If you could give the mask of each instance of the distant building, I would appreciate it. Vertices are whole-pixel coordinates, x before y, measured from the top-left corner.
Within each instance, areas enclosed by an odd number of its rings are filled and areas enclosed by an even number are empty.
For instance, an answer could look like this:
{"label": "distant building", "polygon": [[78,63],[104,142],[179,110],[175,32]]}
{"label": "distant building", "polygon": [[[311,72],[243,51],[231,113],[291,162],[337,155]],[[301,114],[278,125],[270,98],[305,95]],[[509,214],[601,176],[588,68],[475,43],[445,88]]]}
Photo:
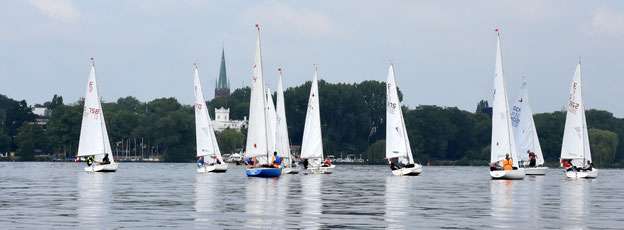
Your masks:
{"label": "distant building", "polygon": [[248,124],[248,121],[245,116],[244,120],[230,120],[229,117],[230,108],[226,109],[222,107],[223,108],[215,108],[215,116],[213,121],[212,122],[213,127],[216,132],[220,132],[226,129],[234,129],[240,131],[242,127],[243,128],[247,128]]}
{"label": "distant building", "polygon": [[224,55],[224,49],[222,49],[222,54],[220,70],[218,79],[216,80],[215,97],[219,97],[230,96],[230,86],[228,78],[227,80],[226,67]]}
{"label": "distant building", "polygon": [[42,126],[45,130],[48,122],[52,111],[44,107],[36,107],[32,109],[32,110],[35,115],[37,115],[35,123]]}

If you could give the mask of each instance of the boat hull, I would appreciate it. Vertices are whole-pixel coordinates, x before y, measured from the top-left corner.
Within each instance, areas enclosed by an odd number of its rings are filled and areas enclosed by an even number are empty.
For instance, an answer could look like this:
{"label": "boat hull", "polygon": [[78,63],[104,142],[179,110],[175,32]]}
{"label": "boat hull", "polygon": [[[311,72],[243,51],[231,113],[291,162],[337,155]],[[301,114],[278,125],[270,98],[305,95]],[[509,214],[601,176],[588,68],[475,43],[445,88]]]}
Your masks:
{"label": "boat hull", "polygon": [[287,168],[283,168],[282,173],[285,174],[298,174],[300,172],[300,168],[296,167],[291,167]]}
{"label": "boat hull", "polygon": [[418,176],[422,171],[422,166],[417,164],[415,167],[407,168],[403,168],[395,170],[392,170],[392,174],[396,176]]}
{"label": "boat hull", "polygon": [[311,174],[329,174],[333,173],[334,168],[336,167],[335,165],[331,165],[331,166],[311,167],[308,168],[308,169]]}
{"label": "boat hull", "polygon": [[494,171],[490,171],[490,175],[492,179],[514,180],[519,180],[523,179],[526,175],[526,171],[523,169],[520,169],[516,170],[504,170]]}
{"label": "boat hull", "polygon": [[591,179],[596,178],[598,174],[598,170],[594,168],[590,171],[570,171],[566,172],[566,176],[569,178],[580,178]]}
{"label": "boat hull", "polygon": [[545,175],[546,171],[547,171],[548,167],[536,167],[532,168],[525,168],[526,174],[527,175]]}
{"label": "boat hull", "polygon": [[246,172],[247,176],[252,177],[279,177],[282,173],[282,168],[254,168],[250,169],[247,169]]}
{"label": "boat hull", "polygon": [[224,173],[227,171],[228,165],[229,164],[216,164],[214,165],[206,166],[198,168],[197,171],[199,173]]}
{"label": "boat hull", "polygon": [[118,168],[118,164],[116,163],[110,163],[112,164],[100,165],[94,165],[86,167],[83,169],[87,172],[115,172]]}

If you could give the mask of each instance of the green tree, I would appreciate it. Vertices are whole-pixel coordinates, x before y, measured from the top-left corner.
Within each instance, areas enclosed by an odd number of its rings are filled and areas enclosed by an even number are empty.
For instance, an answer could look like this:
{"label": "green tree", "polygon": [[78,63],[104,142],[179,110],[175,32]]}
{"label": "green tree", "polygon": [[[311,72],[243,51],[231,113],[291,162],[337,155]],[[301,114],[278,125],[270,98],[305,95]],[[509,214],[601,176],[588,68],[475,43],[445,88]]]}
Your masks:
{"label": "green tree", "polygon": [[29,123],[23,123],[19,130],[19,132],[15,138],[16,143],[19,148],[23,148],[27,144],[33,144],[35,149],[39,149],[47,153],[48,151],[48,144],[47,137],[44,133],[44,131],[40,125]]}
{"label": "green tree", "polygon": [[238,152],[238,151],[243,149],[245,144],[246,138],[244,134],[236,130],[232,129],[228,129],[218,132],[217,139],[221,153],[226,154]]}
{"label": "green tree", "polygon": [[616,150],[618,145],[618,137],[616,133],[610,131],[593,128],[588,130],[593,162],[597,165],[610,165],[614,163]]}
{"label": "green tree", "polygon": [[20,151],[18,153],[21,158],[22,161],[34,161],[35,159],[35,145],[32,140],[27,140],[26,142],[22,143],[20,147],[21,147]]}
{"label": "green tree", "polygon": [[363,158],[367,160],[367,162],[372,163],[386,163],[385,155],[386,141],[384,140],[378,140],[373,144],[369,146],[364,154]]}

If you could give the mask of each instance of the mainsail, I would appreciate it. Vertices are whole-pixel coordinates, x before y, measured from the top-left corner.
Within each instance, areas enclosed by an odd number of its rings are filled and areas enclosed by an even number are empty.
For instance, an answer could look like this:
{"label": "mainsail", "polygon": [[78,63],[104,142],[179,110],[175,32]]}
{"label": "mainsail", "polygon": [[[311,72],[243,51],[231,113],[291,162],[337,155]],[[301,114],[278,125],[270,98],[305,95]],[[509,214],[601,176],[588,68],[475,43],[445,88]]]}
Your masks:
{"label": "mainsail", "polygon": [[315,70],[314,77],[312,81],[311,86],[307,110],[302,141],[301,154],[301,158],[306,159],[323,159],[323,148],[321,126],[319,105],[318,82],[317,84],[318,78],[316,68]]}
{"label": "mainsail", "polygon": [[[197,65],[195,69],[194,86],[194,96],[195,118],[196,140],[197,147],[196,154],[198,156],[213,156],[220,159],[223,163],[220,152],[215,133],[211,123],[211,119],[206,105],[200,80]],[[215,160],[208,158],[207,157],[206,161],[211,162]]]}
{"label": "mainsail", "polygon": [[112,156],[112,152],[100,100],[98,86],[95,73],[95,67],[93,63],[89,76],[85,97],[79,144],[77,156],[86,156],[95,155],[95,160],[100,162],[103,158],[105,153],[108,153],[110,162],[114,162],[114,157]]}
{"label": "mainsail", "polygon": [[492,126],[491,149],[491,163],[498,162],[505,159],[506,154],[510,154],[510,156],[513,160],[513,166],[518,167],[518,160],[517,151],[513,134],[511,130],[511,121],[509,113],[508,101],[503,71],[501,44],[500,35],[498,35],[497,50],[495,67],[494,88],[492,115]]}
{"label": "mainsail", "polygon": [[573,159],[572,164],[578,167],[581,166],[586,166],[586,162],[591,160],[591,153],[589,143],[588,134],[583,101],[582,97],[581,72],[581,64],[579,63],[575,71],[568,100],[568,105],[561,154],[561,159]]}
{"label": "mainsail", "polygon": [[401,106],[398,96],[393,66],[391,64],[387,78],[387,87],[386,128],[386,158],[406,157],[411,165],[414,163],[411,149],[406,129]]}
{"label": "mainsail", "polygon": [[288,133],[287,122],[285,111],[285,105],[283,89],[282,76],[282,72],[280,68],[280,76],[278,81],[277,96],[276,103],[277,101],[276,113],[277,117],[276,138],[276,148],[279,155],[277,156],[290,158],[290,145]]}
{"label": "mainsail", "polygon": [[518,152],[518,160],[530,161],[527,151],[531,151],[535,153],[537,157],[536,162],[537,165],[543,165],[544,161],[540,144],[534,122],[532,110],[530,106],[526,79],[523,79],[523,83],[517,97],[511,110],[511,122]]}
{"label": "mainsail", "polygon": [[265,100],[266,100],[264,88],[260,40],[260,31],[258,27],[256,47],[251,88],[250,99],[249,121],[247,138],[246,143],[246,150],[245,157],[247,158],[256,157],[259,164],[264,164],[268,163],[268,157],[267,126],[265,110],[266,105]]}

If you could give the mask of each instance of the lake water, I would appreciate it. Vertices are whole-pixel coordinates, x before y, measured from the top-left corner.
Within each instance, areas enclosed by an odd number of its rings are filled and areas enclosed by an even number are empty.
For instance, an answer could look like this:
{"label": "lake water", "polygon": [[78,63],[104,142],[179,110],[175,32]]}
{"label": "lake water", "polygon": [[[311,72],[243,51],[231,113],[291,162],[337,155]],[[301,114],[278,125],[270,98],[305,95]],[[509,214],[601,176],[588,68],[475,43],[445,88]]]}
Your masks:
{"label": "lake water", "polygon": [[121,163],[117,173],[87,173],[83,171],[84,163],[22,163],[0,162],[0,228],[78,228],[82,229],[141,228],[199,228],[204,229],[239,228],[282,229],[286,228],[327,229],[344,227],[365,229],[380,228],[403,229],[450,228],[468,229],[523,228],[622,229],[624,222],[624,183],[623,170],[601,170],[596,180],[567,180],[560,169],[550,169],[545,176],[529,176],[520,181],[490,181],[488,167],[424,167],[420,177],[392,177],[388,166],[338,165],[333,175],[284,175],[278,179],[247,178],[242,167],[230,167],[226,174],[197,174],[195,164],[155,163]]}

